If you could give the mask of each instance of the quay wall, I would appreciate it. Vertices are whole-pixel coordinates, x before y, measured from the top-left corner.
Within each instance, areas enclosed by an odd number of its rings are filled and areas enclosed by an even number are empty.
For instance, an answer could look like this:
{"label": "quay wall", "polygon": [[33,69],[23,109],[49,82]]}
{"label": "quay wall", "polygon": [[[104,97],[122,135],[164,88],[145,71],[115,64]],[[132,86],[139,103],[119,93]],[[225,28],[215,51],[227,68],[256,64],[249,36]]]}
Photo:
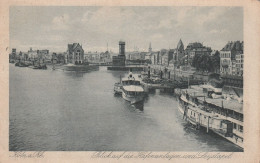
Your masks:
{"label": "quay wall", "polygon": [[107,67],[107,70],[118,71],[130,71],[128,70],[137,71],[142,71],[145,69],[142,67],[137,67],[123,66],[111,66]]}
{"label": "quay wall", "polygon": [[[155,65],[149,65],[150,67],[150,71],[152,74],[156,74],[160,76],[160,73],[162,73],[162,78],[173,79],[184,79],[182,78],[191,79],[196,79],[201,80],[207,82],[209,79],[209,77],[207,73],[199,73],[193,70],[183,70],[175,68],[171,66]],[[144,71],[148,71],[148,66],[146,66],[144,70]]]}

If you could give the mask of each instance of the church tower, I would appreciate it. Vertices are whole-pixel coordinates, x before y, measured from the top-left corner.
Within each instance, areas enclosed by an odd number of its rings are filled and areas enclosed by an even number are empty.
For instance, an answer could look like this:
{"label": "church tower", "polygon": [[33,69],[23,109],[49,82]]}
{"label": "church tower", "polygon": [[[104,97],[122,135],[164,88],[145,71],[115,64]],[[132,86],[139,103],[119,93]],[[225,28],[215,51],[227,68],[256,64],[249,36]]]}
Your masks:
{"label": "church tower", "polygon": [[148,52],[152,52],[151,42],[150,41]]}
{"label": "church tower", "polygon": [[176,51],[178,53],[176,54],[177,56],[176,60],[178,61],[182,58],[184,57],[184,46],[182,40],[180,39],[178,43]]}
{"label": "church tower", "polygon": [[181,52],[184,51],[184,46],[181,39],[180,39],[177,46],[177,50]]}

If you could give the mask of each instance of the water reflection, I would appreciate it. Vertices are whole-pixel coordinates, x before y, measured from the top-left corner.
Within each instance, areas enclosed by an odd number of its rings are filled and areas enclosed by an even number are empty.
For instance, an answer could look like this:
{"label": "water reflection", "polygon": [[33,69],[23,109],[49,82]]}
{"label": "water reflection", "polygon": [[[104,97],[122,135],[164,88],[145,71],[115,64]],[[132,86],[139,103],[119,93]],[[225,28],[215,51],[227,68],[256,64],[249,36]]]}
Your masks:
{"label": "water reflection", "polygon": [[132,105],[137,109],[142,112],[144,111],[144,101],[140,101],[140,102],[133,104]]}

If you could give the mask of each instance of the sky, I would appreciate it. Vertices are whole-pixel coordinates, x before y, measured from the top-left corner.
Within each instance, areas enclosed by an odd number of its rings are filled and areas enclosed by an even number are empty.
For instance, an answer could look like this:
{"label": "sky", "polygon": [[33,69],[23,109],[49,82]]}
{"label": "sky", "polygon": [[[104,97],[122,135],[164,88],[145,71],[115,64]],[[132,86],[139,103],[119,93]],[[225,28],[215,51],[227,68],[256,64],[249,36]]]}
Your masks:
{"label": "sky", "polygon": [[176,48],[180,38],[186,47],[190,42],[201,42],[203,45],[208,46],[215,50],[221,50],[228,41],[232,41],[243,40],[243,7],[172,7],[166,6],[158,7],[127,7],[91,6],[79,7],[37,6],[12,6],[10,9],[9,29],[10,47],[15,48],[19,51],[28,51],[31,46],[34,49],[48,49],[52,52],[66,52],[68,43],[80,43],[85,51],[102,51],[111,50],[118,54],[118,43],[120,39],[126,42],[126,51],[133,51],[134,47],[138,47],[139,51],[148,51],[150,41],[153,49],[154,50]]}

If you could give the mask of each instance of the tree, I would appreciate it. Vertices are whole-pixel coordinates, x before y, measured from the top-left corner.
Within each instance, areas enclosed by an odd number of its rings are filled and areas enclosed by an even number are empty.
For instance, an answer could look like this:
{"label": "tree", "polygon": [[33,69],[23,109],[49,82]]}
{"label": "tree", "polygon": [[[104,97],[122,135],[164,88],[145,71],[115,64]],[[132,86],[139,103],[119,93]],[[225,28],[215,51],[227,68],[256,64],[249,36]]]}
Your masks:
{"label": "tree", "polygon": [[60,54],[57,55],[57,57],[58,63],[62,63],[66,60],[65,59],[64,55],[60,53]]}
{"label": "tree", "polygon": [[211,72],[213,69],[212,61],[210,56],[208,54],[204,54],[200,55],[201,54],[195,54],[195,55],[192,61],[192,66],[196,68],[197,70],[202,71],[206,71]]}
{"label": "tree", "polygon": [[220,55],[219,51],[215,51],[217,52],[211,57],[214,71],[215,72],[217,73],[220,69]]}
{"label": "tree", "polygon": [[195,55],[193,58],[192,63],[193,68],[194,66],[198,71],[200,68],[200,63],[199,65],[200,55],[196,54]]}
{"label": "tree", "polygon": [[24,59],[27,60],[28,60],[29,57],[27,53],[24,53]]}

